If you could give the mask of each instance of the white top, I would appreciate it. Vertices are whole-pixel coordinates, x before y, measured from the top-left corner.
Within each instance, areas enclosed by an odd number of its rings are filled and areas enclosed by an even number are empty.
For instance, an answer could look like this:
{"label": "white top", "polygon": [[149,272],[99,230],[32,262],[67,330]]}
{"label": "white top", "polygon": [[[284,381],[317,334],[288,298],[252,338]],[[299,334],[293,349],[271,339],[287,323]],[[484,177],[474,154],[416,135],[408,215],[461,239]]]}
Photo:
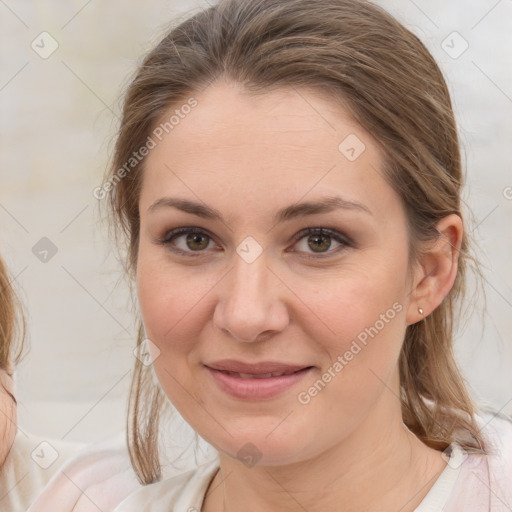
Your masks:
{"label": "white top", "polygon": [[[488,444],[489,455],[468,454],[454,442],[447,465],[415,512],[510,512],[512,508],[512,422],[496,417],[486,415],[476,418]],[[193,470],[172,478],[140,488],[126,498],[115,508],[113,512],[177,512],[200,511],[208,487],[219,467],[219,461],[217,457]]]}
{"label": "white top", "polygon": [[[57,471],[27,512],[112,512],[119,503],[136,490],[142,488],[131,465],[130,459],[126,445],[126,433],[122,431],[114,435],[88,446],[77,453]],[[200,438],[197,448],[201,449],[184,458],[183,442],[174,443],[180,439],[174,430],[174,437],[167,447],[166,453],[169,463],[161,468],[163,478],[167,480],[198,466],[198,460],[203,461],[210,460],[217,452]],[[4,510],[0,507],[0,512]]]}
{"label": "white top", "polygon": [[[33,502],[27,512],[109,512],[129,494],[141,487],[132,468],[125,444],[125,434],[121,432],[84,448],[77,453],[55,473],[44,489]],[[0,507],[0,511],[5,510]]]}
{"label": "white top", "polygon": [[60,440],[49,440],[18,430],[13,444],[0,473],[0,512],[25,512],[29,506],[60,467],[84,446],[80,443],[73,443]]}

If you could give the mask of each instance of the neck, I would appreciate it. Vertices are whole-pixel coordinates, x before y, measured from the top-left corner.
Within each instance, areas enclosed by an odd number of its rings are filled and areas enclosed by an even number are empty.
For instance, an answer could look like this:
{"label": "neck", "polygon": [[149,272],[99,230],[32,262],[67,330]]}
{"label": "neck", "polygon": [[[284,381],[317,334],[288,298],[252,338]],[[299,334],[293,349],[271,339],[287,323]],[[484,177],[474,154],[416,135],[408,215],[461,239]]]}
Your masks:
{"label": "neck", "polygon": [[270,511],[290,512],[300,510],[311,512],[340,509],[340,503],[345,512],[383,512],[390,511],[411,512],[416,508],[428,492],[446,465],[438,452],[426,446],[404,426],[399,409],[393,421],[369,415],[349,437],[313,459],[284,466],[256,466],[249,468],[237,461],[220,453],[220,469],[210,486],[202,509],[206,512],[235,512],[243,502],[245,512]]}

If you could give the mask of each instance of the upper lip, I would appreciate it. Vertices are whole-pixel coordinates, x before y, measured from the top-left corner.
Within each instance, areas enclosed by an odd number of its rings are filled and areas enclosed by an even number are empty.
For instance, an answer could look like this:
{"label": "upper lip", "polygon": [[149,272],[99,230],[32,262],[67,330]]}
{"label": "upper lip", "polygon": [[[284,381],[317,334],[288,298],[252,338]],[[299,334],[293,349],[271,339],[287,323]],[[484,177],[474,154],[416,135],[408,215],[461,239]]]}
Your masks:
{"label": "upper lip", "polygon": [[309,365],[298,365],[279,362],[265,361],[253,363],[247,363],[235,360],[221,360],[213,362],[204,365],[214,370],[255,375],[273,373],[292,373],[309,367]]}

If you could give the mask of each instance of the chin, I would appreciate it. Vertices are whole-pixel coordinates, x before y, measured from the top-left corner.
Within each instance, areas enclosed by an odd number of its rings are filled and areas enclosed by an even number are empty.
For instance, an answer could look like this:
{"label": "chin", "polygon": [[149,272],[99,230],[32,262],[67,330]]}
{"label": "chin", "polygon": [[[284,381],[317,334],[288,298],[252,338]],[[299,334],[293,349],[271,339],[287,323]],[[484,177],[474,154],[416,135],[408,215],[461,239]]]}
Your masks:
{"label": "chin", "polygon": [[[318,432],[312,432],[310,436],[305,436],[303,428],[294,427],[288,424],[286,428],[279,424],[282,419],[271,417],[263,421],[253,420],[251,424],[239,425],[231,425],[225,424],[226,428],[234,436],[230,436],[224,430],[220,439],[219,433],[211,435],[202,432],[202,437],[219,451],[233,459],[237,459],[247,466],[282,466],[302,462],[315,455],[319,448],[313,446],[318,438]],[[307,437],[311,438],[309,443]]]}

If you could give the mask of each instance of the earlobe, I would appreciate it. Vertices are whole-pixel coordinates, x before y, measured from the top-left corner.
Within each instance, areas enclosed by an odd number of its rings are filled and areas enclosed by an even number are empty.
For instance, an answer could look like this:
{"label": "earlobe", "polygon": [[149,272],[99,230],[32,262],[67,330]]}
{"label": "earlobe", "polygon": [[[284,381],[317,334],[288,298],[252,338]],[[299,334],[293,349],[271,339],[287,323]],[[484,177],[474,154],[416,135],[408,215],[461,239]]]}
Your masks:
{"label": "earlobe", "polygon": [[437,308],[450,291],[456,279],[458,267],[458,258],[463,236],[463,226],[461,218],[457,214],[452,214],[439,221],[436,226],[439,233],[438,239],[426,243],[423,249],[413,285],[414,287],[410,295],[410,301],[406,318],[408,325],[414,324],[427,316]]}

